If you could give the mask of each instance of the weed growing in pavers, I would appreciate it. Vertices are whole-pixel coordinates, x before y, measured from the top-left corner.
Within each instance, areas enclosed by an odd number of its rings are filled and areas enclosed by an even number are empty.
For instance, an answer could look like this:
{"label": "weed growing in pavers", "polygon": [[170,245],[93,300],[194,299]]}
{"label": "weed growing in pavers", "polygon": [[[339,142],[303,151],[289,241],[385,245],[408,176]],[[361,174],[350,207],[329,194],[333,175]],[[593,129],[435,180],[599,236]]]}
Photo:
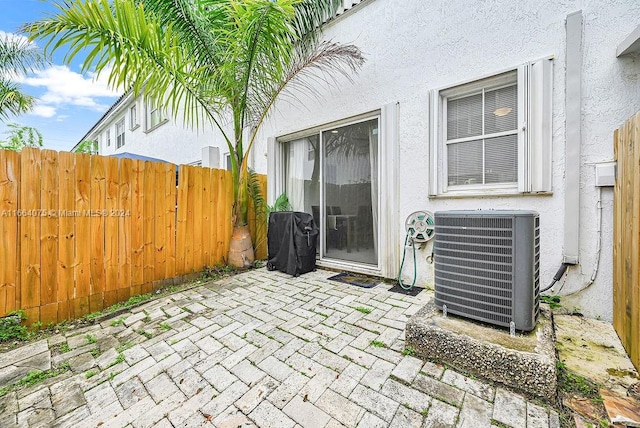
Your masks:
{"label": "weed growing in pavers", "polygon": [[151,339],[153,336],[153,334],[144,330],[139,330],[138,333],[144,336],[148,339]]}
{"label": "weed growing in pavers", "polygon": [[403,402],[403,406],[408,409],[410,409],[410,407],[409,403],[405,402],[404,404]]}
{"label": "weed growing in pavers", "polygon": [[104,314],[100,311],[96,311],[98,312],[95,312],[85,315],[85,317],[87,320],[91,320],[97,318]]}
{"label": "weed growing in pavers", "polygon": [[93,344],[97,342],[97,338],[96,336],[91,334],[87,334],[85,337],[87,341],[88,344]]}
{"label": "weed growing in pavers", "polygon": [[510,426],[494,419],[491,419],[491,425],[494,426],[501,428],[510,428]]}
{"label": "weed growing in pavers", "polygon": [[132,347],[133,345],[132,343],[127,341],[128,342],[123,342],[121,345],[116,348],[117,353],[121,353],[126,350]]}
{"label": "weed growing in pavers", "polygon": [[89,370],[91,371],[86,372],[85,377],[88,379],[98,374],[98,371],[94,370]]}
{"label": "weed growing in pavers", "polygon": [[57,368],[48,369],[44,371],[36,370],[29,371],[26,376],[25,376],[16,382],[0,389],[0,398],[10,391],[16,388],[23,387],[29,387],[50,378],[55,377],[70,370],[69,362],[65,362]]}
{"label": "weed growing in pavers", "polygon": [[[116,357],[114,361],[112,361],[108,366],[107,364],[106,368],[109,368],[121,363],[125,361],[125,359],[124,355],[120,352]],[[114,374],[112,373],[111,373],[112,375]]]}
{"label": "weed growing in pavers", "polygon": [[415,351],[412,346],[408,346],[402,351],[402,355],[409,356],[415,356]]}
{"label": "weed growing in pavers", "polygon": [[115,320],[113,320],[110,322],[110,326],[114,327],[125,324],[124,323],[124,319],[123,318],[119,318]]}
{"label": "weed growing in pavers", "polygon": [[93,357],[96,358],[100,355],[100,349],[96,347],[96,348],[91,349],[91,351],[90,352]]}
{"label": "weed growing in pavers", "polygon": [[370,343],[370,344],[372,347],[385,348],[388,346],[383,342],[376,340],[372,340]]}
{"label": "weed growing in pavers", "polygon": [[115,379],[116,373],[112,372],[111,372],[110,371],[109,380],[112,381],[113,381],[114,377]]}
{"label": "weed growing in pavers", "polygon": [[58,347],[58,349],[60,353],[65,353],[70,351],[70,347],[68,343],[66,342],[62,342]]}
{"label": "weed growing in pavers", "polygon": [[372,312],[372,309],[365,307],[356,307],[357,308],[353,308],[361,313],[368,314]]}
{"label": "weed growing in pavers", "polygon": [[420,412],[423,417],[427,417],[428,415],[428,408],[423,408],[421,412]]}
{"label": "weed growing in pavers", "polygon": [[32,329],[35,330],[41,330],[43,326],[43,323],[41,321],[37,321],[37,322],[32,323]]}
{"label": "weed growing in pavers", "polygon": [[274,336],[270,335],[266,337],[271,340],[275,340]]}
{"label": "weed growing in pavers", "polygon": [[348,361],[352,362],[356,362],[352,359],[354,358],[352,358],[347,355],[343,355],[342,357]]}
{"label": "weed growing in pavers", "polygon": [[12,311],[4,317],[0,319],[0,342],[10,341],[16,339],[23,340],[28,337],[28,330],[26,326],[22,325],[22,322],[27,319],[23,311]]}
{"label": "weed growing in pavers", "polygon": [[164,330],[170,330],[171,328],[171,327],[168,323],[164,322],[160,324],[159,327]]}

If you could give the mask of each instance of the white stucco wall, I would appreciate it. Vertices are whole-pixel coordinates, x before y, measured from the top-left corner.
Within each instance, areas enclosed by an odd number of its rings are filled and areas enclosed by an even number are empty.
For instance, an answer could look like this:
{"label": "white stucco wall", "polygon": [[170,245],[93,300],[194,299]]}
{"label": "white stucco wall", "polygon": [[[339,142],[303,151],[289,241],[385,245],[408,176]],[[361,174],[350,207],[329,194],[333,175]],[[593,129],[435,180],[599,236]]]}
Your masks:
{"label": "white stucco wall", "polygon": [[[592,274],[596,257],[597,237],[597,189],[594,185],[594,162],[613,159],[612,134],[627,118],[640,109],[640,59],[636,54],[616,59],[616,47],[640,22],[640,3],[636,0],[602,1],[570,1],[542,0],[538,1],[488,0],[484,2],[403,0],[367,0],[354,10],[330,24],[326,30],[326,38],[356,44],[366,53],[367,62],[351,84],[343,80],[339,87],[327,91],[320,101],[298,95],[300,105],[285,103],[279,105],[263,128],[254,158],[256,170],[264,172],[267,167],[267,138],[280,136],[379,109],[387,103],[399,102],[399,214],[396,225],[403,238],[405,217],[415,210],[480,209],[529,209],[539,211],[541,219],[541,286],[548,285],[562,261],[564,221],[565,97],[565,19],[568,14],[580,10],[583,14],[582,136],[580,203],[580,264],[571,268],[555,289],[564,284],[560,295],[580,289]],[[545,196],[519,196],[484,198],[435,199],[428,197],[429,90],[475,79],[549,55],[554,56],[553,95],[553,194]],[[588,316],[612,320],[612,187],[602,190],[603,222],[601,263],[597,278],[590,288],[562,302],[569,308],[575,307]],[[433,267],[425,261],[431,250],[431,243],[418,253],[418,285],[433,284]],[[410,262],[404,272],[413,272]]]}
{"label": "white stucco wall", "polygon": [[[165,113],[166,122],[151,130],[147,130],[146,121],[146,109],[141,97],[135,99],[128,95],[105,117],[91,133],[88,139],[95,139],[99,141],[99,154],[104,155],[127,152],[160,159],[177,164],[188,164],[202,161],[203,156],[202,148],[208,146],[220,147],[221,157],[223,152],[228,152],[224,143],[218,132],[209,127],[198,129],[194,129],[186,125],[182,119],[183,112],[178,112],[176,120],[170,113]],[[116,122],[125,117],[125,146],[116,149]],[[131,107],[136,102],[138,127],[131,129],[129,112]],[[105,130],[110,129],[111,145],[106,147],[105,138]],[[223,158],[216,167],[224,168]]]}

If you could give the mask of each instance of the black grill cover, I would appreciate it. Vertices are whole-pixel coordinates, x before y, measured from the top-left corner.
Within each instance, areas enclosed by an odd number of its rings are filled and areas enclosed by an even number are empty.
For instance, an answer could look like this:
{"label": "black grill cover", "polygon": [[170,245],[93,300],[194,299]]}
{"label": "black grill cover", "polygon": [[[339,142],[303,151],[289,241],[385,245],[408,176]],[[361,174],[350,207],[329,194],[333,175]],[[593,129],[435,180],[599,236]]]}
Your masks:
{"label": "black grill cover", "polygon": [[301,212],[283,211],[281,212],[272,212],[269,217],[267,238],[268,242],[268,256],[267,269],[272,270],[276,269],[295,276],[314,270],[316,265],[316,248],[319,230],[311,214]]}

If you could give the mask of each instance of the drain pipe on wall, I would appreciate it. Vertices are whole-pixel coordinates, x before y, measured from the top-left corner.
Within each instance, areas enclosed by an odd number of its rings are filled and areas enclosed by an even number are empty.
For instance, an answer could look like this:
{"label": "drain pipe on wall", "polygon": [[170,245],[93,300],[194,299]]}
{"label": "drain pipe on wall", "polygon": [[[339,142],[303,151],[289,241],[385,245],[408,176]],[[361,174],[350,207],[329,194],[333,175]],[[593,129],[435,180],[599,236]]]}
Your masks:
{"label": "drain pipe on wall", "polygon": [[555,283],[562,278],[568,267],[578,264],[579,258],[580,197],[581,128],[581,92],[582,70],[582,11],[577,11],[567,16],[566,23],[565,114],[565,176],[564,209],[564,235],[563,258],[562,264],[554,276],[550,285],[539,292],[543,292],[552,288]]}

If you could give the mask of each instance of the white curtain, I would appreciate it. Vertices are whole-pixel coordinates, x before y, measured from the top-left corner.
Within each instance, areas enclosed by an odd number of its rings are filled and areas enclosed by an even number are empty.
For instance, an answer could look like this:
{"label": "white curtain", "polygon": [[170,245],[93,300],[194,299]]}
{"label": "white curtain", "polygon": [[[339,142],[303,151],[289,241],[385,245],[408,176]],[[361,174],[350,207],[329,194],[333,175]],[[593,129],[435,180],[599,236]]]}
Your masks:
{"label": "white curtain", "polygon": [[305,163],[307,159],[308,148],[308,142],[305,137],[304,139],[295,140],[288,143],[288,156],[286,182],[286,193],[290,203],[294,211],[305,211],[304,185],[305,183]]}
{"label": "white curtain", "polygon": [[378,143],[379,125],[377,121],[376,121],[369,126],[369,153],[371,172],[371,201],[373,237],[374,254],[378,255]]}

